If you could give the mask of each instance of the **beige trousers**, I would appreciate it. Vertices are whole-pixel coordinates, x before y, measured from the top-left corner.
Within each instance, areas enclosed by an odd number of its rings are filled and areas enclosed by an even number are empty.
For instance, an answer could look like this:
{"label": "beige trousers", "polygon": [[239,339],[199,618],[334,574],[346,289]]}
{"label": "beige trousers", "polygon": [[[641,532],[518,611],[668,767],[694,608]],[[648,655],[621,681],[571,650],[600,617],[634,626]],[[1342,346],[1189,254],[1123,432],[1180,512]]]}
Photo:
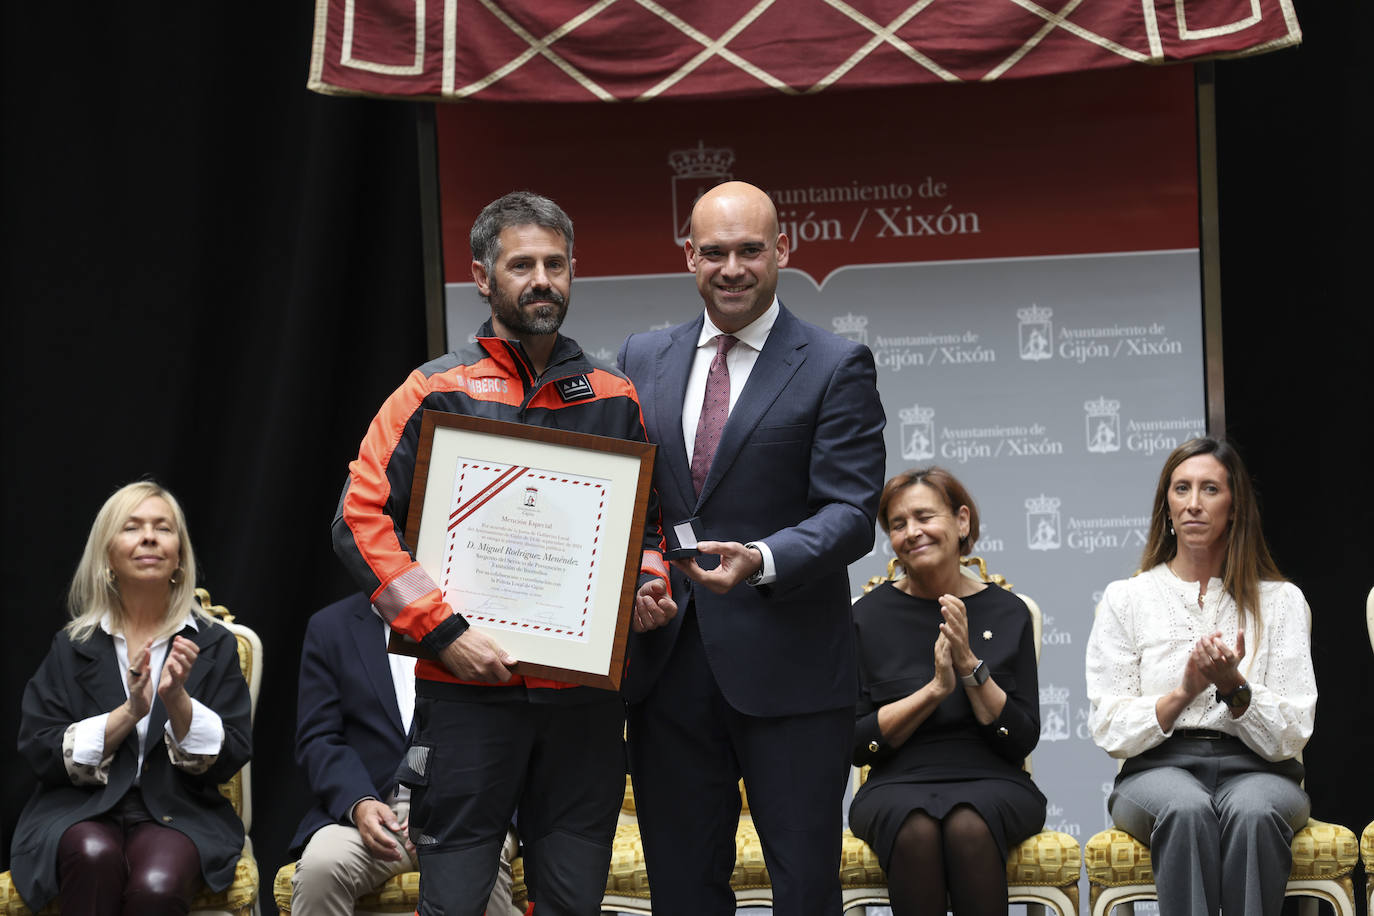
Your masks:
{"label": "beige trousers", "polygon": [[[417,857],[404,849],[405,835],[398,835],[403,854],[401,861],[382,861],[368,851],[356,827],[335,824],[323,827],[314,834],[303,851],[294,875],[291,910],[293,916],[354,916],[356,898],[373,890],[392,876],[419,869]],[[498,873],[486,911],[487,916],[523,916],[523,911],[513,905],[511,863],[518,848],[515,831],[509,830],[502,849]],[[398,821],[404,823],[409,809],[408,802],[392,806]]]}

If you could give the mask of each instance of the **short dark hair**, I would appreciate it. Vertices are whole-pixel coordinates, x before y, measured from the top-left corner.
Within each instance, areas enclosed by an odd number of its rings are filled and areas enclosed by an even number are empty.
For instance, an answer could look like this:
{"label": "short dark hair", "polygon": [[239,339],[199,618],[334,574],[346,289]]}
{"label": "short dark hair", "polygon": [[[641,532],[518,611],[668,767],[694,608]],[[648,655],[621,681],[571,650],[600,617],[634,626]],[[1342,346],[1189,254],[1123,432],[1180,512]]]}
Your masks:
{"label": "short dark hair", "polygon": [[888,510],[890,505],[901,491],[918,484],[925,484],[939,494],[951,512],[956,513],[962,505],[969,509],[969,529],[967,535],[959,540],[960,556],[966,556],[971,552],[980,532],[978,510],[966,487],[950,472],[937,466],[904,471],[887,480],[882,490],[878,507],[878,522],[884,532],[889,533]]}
{"label": "short dark hair", "polygon": [[500,254],[500,235],[503,230],[514,226],[535,225],[561,234],[565,240],[568,256],[572,257],[574,234],[572,221],[552,199],[527,191],[515,191],[507,194],[488,204],[481,212],[474,223],[470,235],[472,259],[482,263],[489,275]]}

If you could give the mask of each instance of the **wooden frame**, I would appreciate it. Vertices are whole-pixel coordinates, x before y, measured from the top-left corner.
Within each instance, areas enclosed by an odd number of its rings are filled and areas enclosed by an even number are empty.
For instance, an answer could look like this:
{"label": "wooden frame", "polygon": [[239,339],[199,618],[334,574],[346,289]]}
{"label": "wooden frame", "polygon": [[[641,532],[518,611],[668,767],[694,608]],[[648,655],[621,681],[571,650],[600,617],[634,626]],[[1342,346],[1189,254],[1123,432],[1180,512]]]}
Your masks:
{"label": "wooden frame", "polygon": [[[517,657],[514,673],[609,689],[619,689],[639,567],[656,447],[640,442],[427,410],[423,414],[405,537],[417,559],[458,612]],[[429,656],[420,644],[393,633],[391,652]]]}

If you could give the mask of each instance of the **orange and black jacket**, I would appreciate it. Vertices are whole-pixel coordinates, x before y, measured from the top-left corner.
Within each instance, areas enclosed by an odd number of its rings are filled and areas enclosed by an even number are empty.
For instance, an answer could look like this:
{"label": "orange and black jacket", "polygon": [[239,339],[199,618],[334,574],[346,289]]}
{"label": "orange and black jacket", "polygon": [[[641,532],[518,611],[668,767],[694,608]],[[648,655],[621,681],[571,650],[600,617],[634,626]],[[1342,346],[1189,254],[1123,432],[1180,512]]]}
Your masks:
{"label": "orange and black jacket", "polygon": [[[520,343],[495,337],[489,320],[471,344],[417,368],[383,405],[371,423],[350,470],[332,526],[334,549],[357,583],[392,627],[438,652],[467,630],[467,621],[445,601],[439,587],[415,560],[404,537],[423,409],[427,409],[646,442],[639,402],[631,381],[614,369],[592,362],[572,339],[559,335],[544,374],[536,378]],[[651,493],[643,537],[640,583],[648,576],[666,577],[656,495]],[[415,676],[430,681],[462,683],[437,661],[420,660]],[[519,675],[501,686],[524,685],[531,688],[560,688],[572,685]]]}

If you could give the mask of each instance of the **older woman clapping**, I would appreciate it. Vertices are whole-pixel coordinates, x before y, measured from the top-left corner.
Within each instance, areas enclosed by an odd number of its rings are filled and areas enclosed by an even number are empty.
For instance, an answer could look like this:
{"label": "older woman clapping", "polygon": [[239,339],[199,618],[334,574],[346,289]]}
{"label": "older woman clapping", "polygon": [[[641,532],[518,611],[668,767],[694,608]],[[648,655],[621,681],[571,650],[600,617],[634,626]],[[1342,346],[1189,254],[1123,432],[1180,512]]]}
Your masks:
{"label": "older woman clapping", "polygon": [[1009,848],[1041,830],[1047,802],[1021,764],[1039,738],[1037,671],[1032,623],[1024,602],[1003,589],[963,576],[959,562],[978,538],[978,511],[961,482],[941,468],[901,473],[885,483],[877,515],[906,576],[877,587],[853,606],[861,680],[853,761],[873,768],[850,807],[850,829],[873,848],[888,877],[889,897],[894,914],[945,914],[947,897],[957,915],[1007,913],[1006,859]]}
{"label": "older woman clapping", "polygon": [[1316,689],[1310,654],[1306,604],[1300,591],[1281,577],[1265,545],[1251,482],[1235,449],[1222,439],[1200,438],[1182,444],[1167,458],[1158,482],[1148,540],[1139,575],[1111,583],[1104,592],[1087,648],[1087,687],[1094,740],[1114,757],[1126,758],[1107,806],[1117,826],[1150,846],[1161,912],[1176,916],[1214,916],[1218,911],[1272,916],[1280,912],[1291,863],[1291,838],[1308,819],[1309,801],[1299,784],[1304,770],[1296,757],[1312,733]]}
{"label": "older woman clapping", "polygon": [[242,823],[216,787],[241,767],[250,756],[250,698],[239,665],[235,637],[194,608],[195,561],[182,512],[172,495],[154,483],[138,482],[115,491],[97,515],[69,593],[70,619],[24,691],[19,746],[41,783],[20,816],[14,835],[11,868],[17,890],[35,912],[58,895],[63,916],[184,914],[202,881],[217,891],[230,884],[244,840]]}

